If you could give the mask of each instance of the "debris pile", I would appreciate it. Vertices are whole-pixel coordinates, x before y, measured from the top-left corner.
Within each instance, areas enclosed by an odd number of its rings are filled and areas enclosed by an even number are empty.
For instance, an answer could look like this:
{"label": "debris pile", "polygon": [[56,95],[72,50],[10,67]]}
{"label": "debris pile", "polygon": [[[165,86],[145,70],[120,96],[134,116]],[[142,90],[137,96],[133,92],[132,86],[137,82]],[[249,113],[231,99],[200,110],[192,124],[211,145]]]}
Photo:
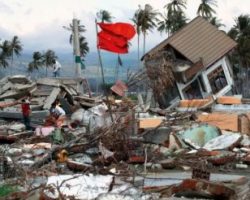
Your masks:
{"label": "debris pile", "polygon": [[[175,197],[180,197],[210,199],[247,199],[250,194],[248,177],[235,174],[249,173],[250,157],[250,144],[249,115],[247,109],[241,110],[248,105],[238,101],[234,97],[217,99],[219,105],[213,100],[186,100],[179,103],[178,107],[164,110],[144,105],[141,96],[138,103],[125,96],[121,99],[85,96],[76,92],[77,82],[69,79],[41,79],[34,83],[28,79],[20,76],[5,78],[1,80],[0,149],[1,154],[0,165],[2,187],[11,188],[11,192],[5,195],[9,198],[62,199],[157,199]],[[25,130],[20,109],[20,99],[25,98],[29,93],[32,97],[31,101],[32,115],[31,113],[32,130]],[[61,106],[65,111],[65,117],[52,121],[50,109],[54,101],[59,101]],[[230,103],[234,105],[231,110],[227,107],[226,111],[217,111],[216,106],[222,108]],[[122,84],[118,82],[115,88]],[[125,93],[119,91],[122,97]],[[34,112],[41,112],[35,116]],[[47,112],[43,116],[42,112]],[[234,100],[229,102],[230,98]]]}

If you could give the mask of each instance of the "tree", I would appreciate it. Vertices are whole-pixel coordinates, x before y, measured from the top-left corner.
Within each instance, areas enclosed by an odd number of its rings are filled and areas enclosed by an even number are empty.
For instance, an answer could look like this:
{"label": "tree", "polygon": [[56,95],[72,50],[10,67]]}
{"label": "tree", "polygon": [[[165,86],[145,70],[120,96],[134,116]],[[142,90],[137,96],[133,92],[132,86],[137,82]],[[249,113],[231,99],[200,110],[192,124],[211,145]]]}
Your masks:
{"label": "tree", "polygon": [[215,0],[201,0],[201,2],[199,6],[197,11],[197,15],[199,15],[207,19],[209,19],[213,16],[212,15],[216,13],[216,11],[211,7],[215,6],[216,8],[217,4],[217,1]]}
{"label": "tree", "polygon": [[100,10],[97,14],[97,19],[101,19],[100,20],[102,23],[107,22],[112,22],[112,18],[113,18],[111,14],[111,13],[106,10]]}
{"label": "tree", "polygon": [[3,50],[0,54],[0,67],[7,68],[9,65],[7,60],[7,56],[3,53]]}
{"label": "tree", "polygon": [[86,37],[81,36],[79,39],[80,49],[80,54],[82,55],[80,56],[84,58],[89,51],[88,43],[87,42],[85,38]]}
{"label": "tree", "polygon": [[163,7],[167,8],[168,12],[168,16],[171,16],[177,12],[183,12],[183,9],[186,9],[186,0],[170,0],[172,1]]}
{"label": "tree", "polygon": [[10,50],[9,48],[11,59],[11,75],[12,73],[13,64],[14,56],[17,56],[18,57],[23,49],[22,46],[21,42],[18,37],[19,36],[14,36],[10,42],[9,45]]}
{"label": "tree", "polygon": [[210,23],[218,28],[225,27],[225,25],[221,23],[221,20],[216,17],[212,17],[210,20]]}
{"label": "tree", "polygon": [[[243,75],[243,70],[245,67],[246,71],[246,86],[248,86],[248,76],[249,72],[248,72],[250,64],[250,16],[248,15],[239,15],[235,20],[235,25],[229,30],[228,35],[238,43],[236,51],[232,54],[230,58],[234,67],[239,66],[240,76],[242,79]],[[243,92],[244,94],[244,89]]]}
{"label": "tree", "polygon": [[146,4],[144,8],[145,9],[141,9],[138,14],[138,19],[140,30],[143,35],[143,54],[145,54],[146,46],[146,35],[148,31],[152,31],[152,29],[156,27],[157,16],[158,14],[153,8],[151,5],[147,4]]}
{"label": "tree", "polygon": [[9,65],[8,60],[10,56],[10,45],[9,41],[6,40],[4,41],[0,44],[1,53],[0,51],[0,66],[4,68],[7,68]]}
{"label": "tree", "polygon": [[48,50],[44,53],[43,57],[43,61],[41,62],[45,65],[46,69],[46,76],[47,78],[47,73],[48,67],[53,65],[53,61],[58,58],[56,57],[58,56],[56,56],[54,51],[52,50]]}
{"label": "tree", "polygon": [[158,22],[158,30],[162,32],[165,28],[165,30],[168,34],[169,35],[175,32],[185,25],[187,20],[187,19],[184,13],[184,9],[186,8],[186,1],[182,0],[173,0],[165,6],[166,10],[166,14],[162,15],[161,16],[162,20]]}
{"label": "tree", "polygon": [[160,19],[158,23],[158,27],[157,29],[160,33],[164,32],[167,33],[168,37],[170,35],[171,29],[171,22],[168,18],[167,14],[165,12],[164,14],[160,13],[159,15],[161,19]]}
{"label": "tree", "polygon": [[137,37],[137,45],[138,61],[138,68],[140,65],[140,36],[141,32],[140,30],[141,24],[139,19],[141,18],[141,7],[139,4],[139,8],[136,11],[132,19],[132,20],[134,23],[136,27]]}
{"label": "tree", "polygon": [[41,52],[36,51],[35,53],[34,51],[32,58],[34,59],[29,63],[28,68],[28,72],[33,72],[35,70],[39,70],[39,68],[43,66],[43,63],[44,57]]}
{"label": "tree", "polygon": [[[81,34],[84,33],[86,31],[85,26],[80,24],[81,23],[80,20],[77,20],[78,24],[79,39],[80,51],[81,56],[84,58],[89,51],[88,42],[87,42],[85,37]],[[69,27],[63,26],[63,28],[72,32],[70,36],[69,42],[72,46],[73,38],[73,25],[71,24],[69,24]]]}

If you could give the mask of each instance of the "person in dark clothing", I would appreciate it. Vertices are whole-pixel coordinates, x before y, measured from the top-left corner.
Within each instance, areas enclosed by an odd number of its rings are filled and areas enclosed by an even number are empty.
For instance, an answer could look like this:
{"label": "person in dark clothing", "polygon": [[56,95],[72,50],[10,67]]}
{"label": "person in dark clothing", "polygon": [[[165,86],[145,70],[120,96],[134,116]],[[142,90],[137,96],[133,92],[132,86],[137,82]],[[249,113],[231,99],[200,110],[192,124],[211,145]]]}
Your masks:
{"label": "person in dark clothing", "polygon": [[22,110],[23,118],[26,129],[27,130],[32,130],[31,126],[30,125],[30,117],[31,113],[30,104],[29,100],[27,100],[23,99],[22,102],[21,106]]}

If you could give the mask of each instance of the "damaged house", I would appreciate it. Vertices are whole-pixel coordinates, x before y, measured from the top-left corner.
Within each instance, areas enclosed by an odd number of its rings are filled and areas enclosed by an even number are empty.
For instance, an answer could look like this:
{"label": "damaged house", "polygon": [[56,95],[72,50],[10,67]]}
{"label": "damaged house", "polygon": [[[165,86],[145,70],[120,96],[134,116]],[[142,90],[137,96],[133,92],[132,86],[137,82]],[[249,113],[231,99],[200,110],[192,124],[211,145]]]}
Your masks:
{"label": "damaged house", "polygon": [[182,99],[202,99],[213,95],[215,97],[226,95],[233,94],[234,90],[233,74],[227,55],[237,44],[237,43],[227,36],[224,32],[219,30],[202,17],[198,16],[181,29],[152,49],[144,55],[142,59],[146,67],[147,73],[150,80],[151,87],[153,88],[155,97],[159,103],[161,107],[165,107],[169,105],[171,101],[176,100],[176,96]]}

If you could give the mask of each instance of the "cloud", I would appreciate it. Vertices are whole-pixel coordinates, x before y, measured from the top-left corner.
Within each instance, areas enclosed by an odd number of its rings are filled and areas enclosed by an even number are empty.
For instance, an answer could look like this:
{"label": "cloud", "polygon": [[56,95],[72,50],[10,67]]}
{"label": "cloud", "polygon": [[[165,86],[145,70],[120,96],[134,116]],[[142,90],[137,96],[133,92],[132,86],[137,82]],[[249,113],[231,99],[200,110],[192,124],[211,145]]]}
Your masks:
{"label": "cloud", "polygon": [[[24,43],[24,48],[30,50],[43,49],[47,49],[49,48],[59,50],[71,51],[71,48],[68,42],[69,33],[62,29],[62,25],[68,25],[71,21],[73,17],[78,17],[86,27],[87,30],[85,34],[91,51],[96,51],[96,37],[95,22],[94,24],[96,13],[101,9],[105,9],[111,12],[114,17],[114,21],[122,21],[129,22],[133,15],[139,4],[143,6],[147,3],[151,4],[154,8],[161,12],[165,9],[162,8],[170,1],[154,0],[128,0],[124,1],[110,0],[72,0],[10,0],[1,0],[0,5],[0,38],[7,37],[11,38],[14,35],[18,35]],[[229,30],[234,24],[234,18],[243,13],[247,13],[250,6],[250,2],[242,0],[225,0],[221,1],[218,1],[218,6],[216,9],[218,18],[221,19],[226,26],[225,30]],[[147,35],[147,48],[148,50],[167,37],[163,34],[161,35],[155,31]],[[200,0],[188,0],[187,8],[186,12],[187,16],[191,21],[196,15],[196,13]],[[136,43],[137,39],[135,37],[132,41],[132,50],[136,50],[137,46]]]}

